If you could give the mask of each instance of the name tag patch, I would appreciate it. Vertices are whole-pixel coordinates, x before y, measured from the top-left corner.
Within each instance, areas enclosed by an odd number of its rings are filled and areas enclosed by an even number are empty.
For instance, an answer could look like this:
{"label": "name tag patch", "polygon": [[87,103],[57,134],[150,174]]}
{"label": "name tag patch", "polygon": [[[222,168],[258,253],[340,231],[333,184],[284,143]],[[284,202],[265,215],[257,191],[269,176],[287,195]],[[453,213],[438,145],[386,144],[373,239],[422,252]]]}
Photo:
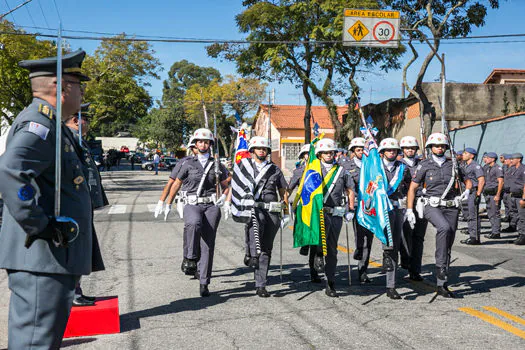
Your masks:
{"label": "name tag patch", "polygon": [[43,140],[46,140],[47,137],[50,129],[38,123],[34,122],[30,122],[28,129],[28,131],[38,136]]}

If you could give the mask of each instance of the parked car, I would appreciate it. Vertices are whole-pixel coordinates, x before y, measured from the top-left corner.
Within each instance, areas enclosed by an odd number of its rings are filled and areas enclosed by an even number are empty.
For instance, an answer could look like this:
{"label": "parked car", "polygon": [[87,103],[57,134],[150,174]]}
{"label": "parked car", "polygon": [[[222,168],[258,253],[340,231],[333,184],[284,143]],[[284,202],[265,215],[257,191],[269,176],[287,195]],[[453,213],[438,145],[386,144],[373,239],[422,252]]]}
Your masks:
{"label": "parked car", "polygon": [[[166,157],[159,162],[159,170],[170,170],[174,168],[178,160],[179,159]],[[142,168],[143,169],[151,171],[154,170],[154,162],[152,161],[144,161],[141,166]]]}

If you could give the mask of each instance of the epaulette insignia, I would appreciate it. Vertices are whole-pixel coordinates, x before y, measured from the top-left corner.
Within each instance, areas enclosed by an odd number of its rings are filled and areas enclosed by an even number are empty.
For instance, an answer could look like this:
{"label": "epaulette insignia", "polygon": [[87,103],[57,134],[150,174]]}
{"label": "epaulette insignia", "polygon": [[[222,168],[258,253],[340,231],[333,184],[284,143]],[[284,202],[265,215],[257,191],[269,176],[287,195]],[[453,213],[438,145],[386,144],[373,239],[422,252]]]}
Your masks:
{"label": "epaulette insignia", "polygon": [[46,116],[50,119],[52,120],[53,118],[53,112],[49,107],[49,106],[42,104],[40,104],[38,110],[40,113]]}

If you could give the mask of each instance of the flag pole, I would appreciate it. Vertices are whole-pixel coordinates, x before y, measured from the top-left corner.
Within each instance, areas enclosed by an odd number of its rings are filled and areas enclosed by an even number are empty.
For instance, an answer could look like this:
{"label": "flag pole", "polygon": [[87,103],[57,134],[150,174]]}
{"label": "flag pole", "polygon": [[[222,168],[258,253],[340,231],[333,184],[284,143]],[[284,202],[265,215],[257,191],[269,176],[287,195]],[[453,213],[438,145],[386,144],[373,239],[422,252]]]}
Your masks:
{"label": "flag pole", "polygon": [[62,135],[62,101],[61,103],[62,95],[62,24],[60,20],[59,25],[57,39],[57,71],[56,76],[57,80],[56,103],[56,109],[57,113],[56,118],[56,138],[55,161],[55,198],[54,213],[55,217],[59,217],[61,212],[61,167]]}

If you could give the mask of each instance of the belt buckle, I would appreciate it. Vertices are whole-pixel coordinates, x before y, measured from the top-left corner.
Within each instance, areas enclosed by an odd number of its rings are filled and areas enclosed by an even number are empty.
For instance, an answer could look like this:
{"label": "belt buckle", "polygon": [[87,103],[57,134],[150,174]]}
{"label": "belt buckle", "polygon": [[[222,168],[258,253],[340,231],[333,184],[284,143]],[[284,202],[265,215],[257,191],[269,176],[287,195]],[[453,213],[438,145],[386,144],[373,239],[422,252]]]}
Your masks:
{"label": "belt buckle", "polygon": [[451,207],[455,205],[454,201],[450,200],[447,200],[446,203],[446,207]]}

